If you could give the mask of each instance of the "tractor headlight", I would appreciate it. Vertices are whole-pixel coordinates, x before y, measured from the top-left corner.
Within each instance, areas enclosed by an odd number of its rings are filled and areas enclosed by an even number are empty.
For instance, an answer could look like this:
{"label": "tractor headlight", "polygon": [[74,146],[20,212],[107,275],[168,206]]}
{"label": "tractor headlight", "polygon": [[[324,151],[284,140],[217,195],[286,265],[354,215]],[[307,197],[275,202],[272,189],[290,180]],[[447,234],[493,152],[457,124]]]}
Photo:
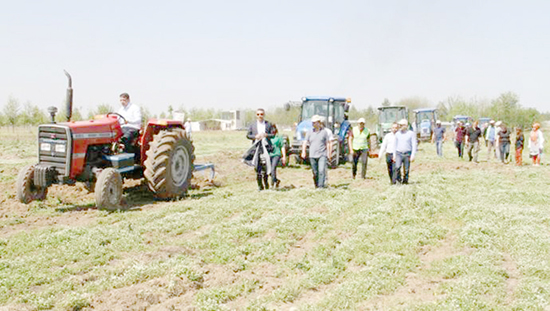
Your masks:
{"label": "tractor headlight", "polygon": [[65,144],[56,144],[55,147],[55,152],[61,153],[65,153],[66,149],[66,148]]}
{"label": "tractor headlight", "polygon": [[47,152],[51,151],[51,144],[47,143],[41,143],[40,146],[40,150],[43,151],[49,151]]}

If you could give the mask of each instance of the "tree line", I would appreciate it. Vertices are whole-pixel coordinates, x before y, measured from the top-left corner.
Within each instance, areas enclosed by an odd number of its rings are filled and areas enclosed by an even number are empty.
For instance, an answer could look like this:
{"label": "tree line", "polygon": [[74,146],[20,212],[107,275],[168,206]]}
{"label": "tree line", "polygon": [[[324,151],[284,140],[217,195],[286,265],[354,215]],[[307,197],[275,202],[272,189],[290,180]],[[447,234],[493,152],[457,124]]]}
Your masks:
{"label": "tree line", "polygon": [[[378,123],[378,106],[406,106],[409,110],[409,119],[412,123],[414,109],[435,107],[438,111],[438,118],[443,121],[451,121],[455,115],[466,115],[471,117],[475,120],[484,117],[502,121],[510,126],[528,128],[535,121],[541,121],[550,120],[550,112],[542,113],[536,109],[523,107],[519,102],[519,98],[517,94],[510,92],[506,92],[491,100],[482,100],[474,99],[466,100],[460,97],[451,97],[434,105],[424,98],[418,97],[405,98],[393,103],[386,99],[375,107],[370,105],[363,108],[353,103],[348,114],[350,120],[356,120],[361,117],[366,119],[367,126],[372,127]],[[47,111],[29,102],[22,103],[17,99],[10,96],[0,113],[0,126],[35,125],[49,122],[50,117]],[[193,121],[223,118],[224,110],[211,108],[191,108],[187,109],[181,104],[177,109],[170,105],[167,111],[152,112],[144,105],[140,104],[144,121],[153,118],[173,118],[175,112],[183,113]],[[272,122],[284,127],[290,127],[299,121],[300,109],[298,105],[291,106],[287,111],[282,105],[266,109],[267,119]],[[115,107],[109,104],[100,104],[95,109],[90,110],[85,117],[79,108],[73,108],[71,119],[75,121],[91,119],[95,116],[117,111],[119,106]],[[255,109],[243,109],[241,110],[244,127],[255,120]],[[56,116],[56,121],[60,122],[65,120],[64,106],[60,105],[59,110]]]}

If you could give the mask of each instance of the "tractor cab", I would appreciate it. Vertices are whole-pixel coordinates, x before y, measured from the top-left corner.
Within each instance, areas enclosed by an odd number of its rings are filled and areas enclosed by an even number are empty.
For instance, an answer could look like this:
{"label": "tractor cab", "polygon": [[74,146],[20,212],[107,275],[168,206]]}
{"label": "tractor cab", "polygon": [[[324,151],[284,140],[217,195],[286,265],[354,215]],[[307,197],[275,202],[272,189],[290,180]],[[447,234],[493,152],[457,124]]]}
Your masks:
{"label": "tractor cab", "polygon": [[408,120],[408,108],[404,106],[385,106],[383,107],[378,107],[378,122],[375,133],[371,133],[370,140],[370,148],[371,150],[369,156],[372,157],[379,157],[379,144],[387,133],[391,132],[391,127],[394,122],[398,122],[399,120],[404,119]]}
{"label": "tractor cab", "polygon": [[438,116],[437,109],[433,108],[426,108],[424,109],[417,109],[413,111],[415,116],[414,130],[417,134],[417,138],[421,141],[430,141]]}
{"label": "tractor cab", "polygon": [[332,97],[303,97],[300,103],[301,109],[299,122],[297,126],[289,152],[292,155],[300,156],[302,144],[305,139],[307,132],[313,128],[311,119],[315,114],[323,118],[325,127],[329,129],[333,134],[333,153],[338,153],[332,159],[331,167],[337,166],[341,161],[345,160],[344,155],[349,153],[346,141],[349,134],[350,124],[346,117],[351,101],[349,98]]}

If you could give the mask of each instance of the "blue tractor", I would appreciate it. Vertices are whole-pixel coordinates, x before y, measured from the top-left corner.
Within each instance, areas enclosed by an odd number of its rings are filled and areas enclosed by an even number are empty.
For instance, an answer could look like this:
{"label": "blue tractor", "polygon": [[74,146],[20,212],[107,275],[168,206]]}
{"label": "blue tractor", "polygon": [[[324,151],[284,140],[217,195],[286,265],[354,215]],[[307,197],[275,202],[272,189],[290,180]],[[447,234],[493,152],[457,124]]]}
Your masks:
{"label": "blue tractor", "polygon": [[436,122],[438,118],[437,109],[433,108],[424,108],[422,109],[417,109],[413,111],[415,115],[415,132],[416,130],[418,140],[423,142],[430,141],[433,132],[435,127]]}
{"label": "blue tractor", "polygon": [[[350,150],[347,142],[351,128],[346,115],[349,110],[351,101],[349,98],[335,97],[304,97],[299,104],[301,108],[300,118],[289,150],[289,159],[294,159],[295,162],[300,162],[299,158],[301,153],[302,145],[308,131],[313,128],[311,118],[315,115],[321,116],[324,120],[325,127],[329,129],[332,133],[332,151],[331,160],[329,164],[330,168],[336,168],[339,164],[345,163]],[[287,104],[285,108],[290,110],[290,104]]]}

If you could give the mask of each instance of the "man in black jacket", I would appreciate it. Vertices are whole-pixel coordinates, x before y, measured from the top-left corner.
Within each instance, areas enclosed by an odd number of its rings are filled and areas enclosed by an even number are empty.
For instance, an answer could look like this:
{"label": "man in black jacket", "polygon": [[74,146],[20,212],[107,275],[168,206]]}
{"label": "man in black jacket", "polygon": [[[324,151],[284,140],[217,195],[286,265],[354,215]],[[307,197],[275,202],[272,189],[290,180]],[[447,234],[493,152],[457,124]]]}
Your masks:
{"label": "man in black jacket", "polygon": [[[247,134],[247,138],[252,140],[253,143],[264,140],[265,144],[270,146],[270,139],[275,136],[274,130],[272,124],[264,119],[265,117],[265,109],[259,108],[256,112],[257,120],[251,125]],[[269,189],[268,178],[269,173],[264,165],[261,160],[258,160],[256,167],[257,179],[259,190]],[[259,148],[259,153],[264,152],[263,148]]]}

